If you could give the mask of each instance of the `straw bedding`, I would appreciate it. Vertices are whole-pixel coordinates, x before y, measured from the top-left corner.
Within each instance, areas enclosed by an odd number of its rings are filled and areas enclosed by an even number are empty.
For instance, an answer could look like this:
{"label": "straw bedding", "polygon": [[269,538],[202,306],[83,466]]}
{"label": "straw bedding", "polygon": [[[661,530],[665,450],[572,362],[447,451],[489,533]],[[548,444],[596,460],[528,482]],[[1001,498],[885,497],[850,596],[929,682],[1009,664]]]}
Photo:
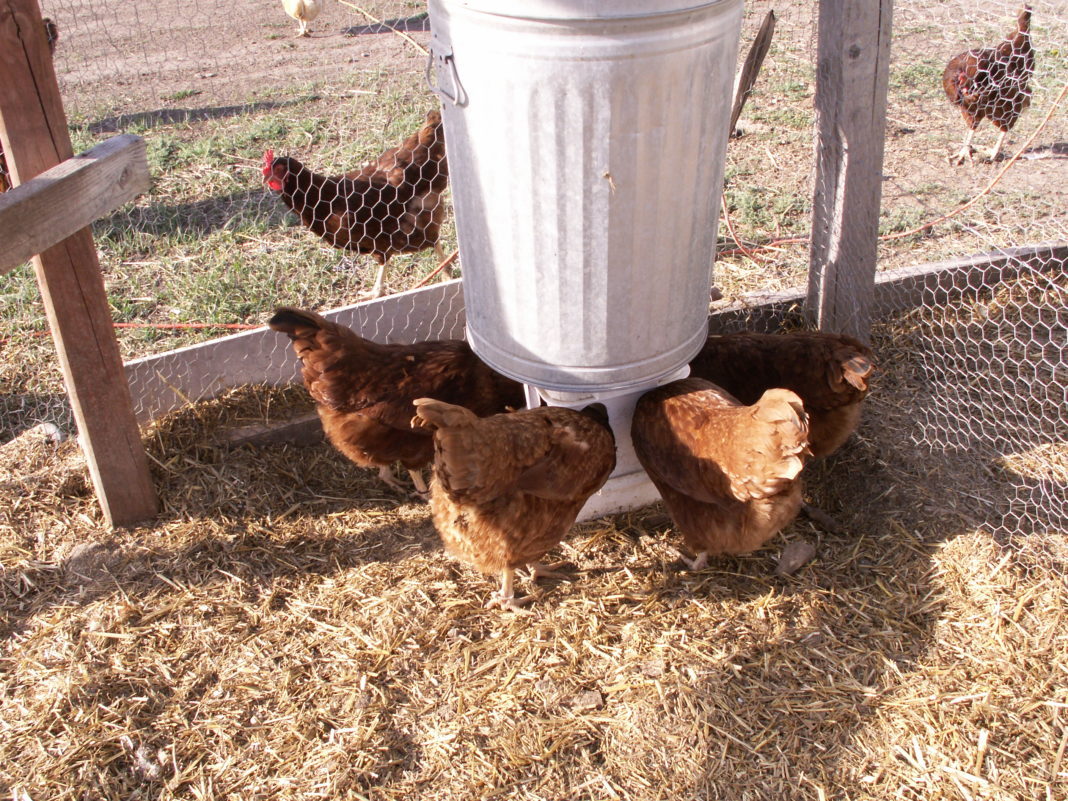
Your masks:
{"label": "straw bedding", "polygon": [[[172,415],[145,433],[165,510],[152,525],[109,533],[101,523],[77,446],[26,433],[0,450],[0,790],[14,799],[181,798],[226,799],[670,799],[1058,799],[1068,794],[1068,626],[1062,541],[1049,532],[999,541],[975,525],[957,489],[996,493],[998,477],[919,450],[908,442],[916,384],[910,354],[876,342],[884,367],[859,433],[841,452],[810,470],[809,495],[841,521],[847,533],[831,535],[801,518],[762,551],[694,574],[678,568],[669,521],[656,506],[578,526],[560,550],[576,580],[541,584],[529,618],[481,608],[493,583],[444,555],[424,505],[398,497],[324,445],[227,447],[223,433],[237,426],[308,410],[302,390],[245,389]],[[777,552],[798,539],[815,544],[819,557],[788,578],[774,575]]]}

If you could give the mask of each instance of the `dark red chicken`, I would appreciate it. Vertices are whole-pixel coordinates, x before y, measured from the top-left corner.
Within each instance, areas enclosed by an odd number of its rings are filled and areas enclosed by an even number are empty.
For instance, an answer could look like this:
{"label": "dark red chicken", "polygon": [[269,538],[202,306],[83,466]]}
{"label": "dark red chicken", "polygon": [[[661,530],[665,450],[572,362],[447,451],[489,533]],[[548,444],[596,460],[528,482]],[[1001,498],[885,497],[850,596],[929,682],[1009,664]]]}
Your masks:
{"label": "dark red chicken", "polygon": [[427,113],[426,123],[399,146],[385,151],[378,159],[359,170],[340,176],[328,177],[315,173],[293,157],[275,157],[272,149],[265,152],[263,174],[268,187],[279,194],[284,204],[299,216],[304,225],[334,247],[354,253],[369,253],[380,266],[369,297],[377,297],[382,294],[386,262],[395,254],[415,252],[433,247],[440,259],[443,255],[438,241],[444,214],[442,195],[447,186],[448,176],[443,129],[439,111]]}
{"label": "dark red chicken", "polygon": [[390,465],[399,460],[409,472],[419,493],[428,491],[419,469],[429,464],[434,456],[431,431],[410,425],[415,411],[412,403],[416,398],[431,397],[466,406],[480,417],[523,407],[525,400],[523,386],[494,372],[473,354],[466,342],[458,340],[429,341],[408,345],[382,345],[364,339],[351,330],[309,311],[280,307],[268,323],[272,329],[288,334],[301,361],[303,381],[315,402],[328,440],[357,465],[379,468],[380,479],[396,489],[403,489],[393,474]]}
{"label": "dark red chicken", "polygon": [[1031,8],[1027,4],[1019,11],[1016,30],[995,47],[969,50],[952,58],[946,66],[943,76],[943,87],[951,103],[960,109],[968,129],[965,141],[960,151],[950,158],[951,162],[960,164],[973,157],[971,144],[975,129],[984,118],[988,118],[1000,132],[995,146],[990,153],[990,160],[997,160],[1006,135],[1030,102],[1032,93],[1028,83],[1035,69],[1035,59],[1030,36]]}

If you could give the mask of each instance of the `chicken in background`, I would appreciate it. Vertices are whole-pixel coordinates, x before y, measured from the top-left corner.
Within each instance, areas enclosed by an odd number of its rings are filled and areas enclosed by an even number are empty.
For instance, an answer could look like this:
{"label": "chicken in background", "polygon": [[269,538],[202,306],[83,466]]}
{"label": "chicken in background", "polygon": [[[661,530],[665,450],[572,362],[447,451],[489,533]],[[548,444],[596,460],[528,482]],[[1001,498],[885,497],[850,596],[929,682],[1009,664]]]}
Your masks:
{"label": "chicken in background", "polygon": [[299,23],[297,37],[310,36],[309,24],[318,17],[322,9],[322,0],[281,0],[285,12]]}
{"label": "chicken in background", "polygon": [[379,477],[390,487],[403,491],[390,466],[399,460],[409,472],[417,491],[424,495],[428,489],[419,470],[431,462],[434,450],[431,431],[411,425],[414,409],[411,401],[427,396],[466,406],[480,417],[523,407],[525,398],[522,385],[494,372],[475,356],[466,342],[458,340],[429,341],[410,345],[383,345],[364,339],[347,327],[331,322],[315,313],[287,307],[278,308],[267,325],[288,335],[302,364],[302,378],[317,407],[326,437],[341,453],[360,466],[379,468]]}
{"label": "chicken in background", "polygon": [[548,406],[480,419],[471,410],[426,397],[415,401],[416,413],[422,424],[434,430],[434,467],[431,485],[431,505],[434,523],[450,553],[482,572],[501,575],[501,588],[486,605],[518,612],[530,598],[515,599],[514,570],[530,565],[532,579],[553,573],[536,562],[564,538],[588,498],[604,484],[615,465],[615,444],[604,406],[594,405],[580,411]]}
{"label": "chicken in background", "polygon": [[369,298],[381,297],[386,263],[394,254],[417,252],[431,247],[443,259],[439,238],[444,215],[442,196],[447,187],[448,173],[441,116],[437,110],[427,113],[425,124],[398,147],[387,150],[375,161],[358,170],[342,176],[326,177],[311,171],[295,158],[275,156],[271,149],[265,153],[263,174],[269,189],[279,194],[284,204],[299,216],[304,225],[332,246],[354,253],[369,253],[380,266]]}
{"label": "chicken in background", "polygon": [[787,389],[769,389],[754,404],[747,406],[713,383],[689,377],[652,390],[639,398],[632,423],[632,439],[638,458],[657,489],[686,546],[696,555],[692,560],[683,558],[693,571],[705,568],[711,555],[746,553],[759,547],[795,518],[802,504],[801,474],[808,451],[808,424],[800,396]]}
{"label": "chicken in background", "polygon": [[990,153],[991,161],[998,159],[1006,134],[1015,124],[1023,110],[1029,106],[1032,93],[1028,83],[1036,65],[1030,37],[1031,7],[1026,5],[1019,11],[1016,30],[995,47],[969,50],[954,57],[948,62],[943,75],[943,87],[951,103],[961,110],[968,131],[962,149],[949,160],[959,165],[973,157],[971,144],[976,127],[984,118],[988,118],[1000,132],[996,144]]}
{"label": "chicken in background", "polygon": [[[55,48],[59,38],[59,34],[58,27],[51,18],[45,17],[43,21],[44,30],[50,54],[54,56]],[[12,187],[2,143],[0,143],[0,193],[6,192]]]}
{"label": "chicken in background", "polygon": [[808,417],[810,450],[815,457],[827,456],[841,446],[859,425],[861,405],[869,390],[869,379],[875,368],[875,359],[871,349],[850,336],[813,332],[766,334],[743,332],[710,336],[702,350],[690,363],[690,376],[703,379],[720,386],[744,404],[753,404],[766,390],[785,387],[800,396]]}

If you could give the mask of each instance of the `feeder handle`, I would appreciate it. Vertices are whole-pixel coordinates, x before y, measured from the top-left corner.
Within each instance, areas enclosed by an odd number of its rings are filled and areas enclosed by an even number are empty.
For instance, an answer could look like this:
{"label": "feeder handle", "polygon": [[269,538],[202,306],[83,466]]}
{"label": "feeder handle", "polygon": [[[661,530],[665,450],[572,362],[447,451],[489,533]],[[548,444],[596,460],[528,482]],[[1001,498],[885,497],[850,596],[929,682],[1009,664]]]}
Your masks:
{"label": "feeder handle", "polygon": [[[438,53],[432,40],[427,60],[425,73],[427,85],[433,93],[457,106],[463,106],[467,104],[468,97],[460,82],[452,52],[444,53]],[[451,94],[444,88],[432,79],[432,69],[435,59],[438,63],[439,72],[447,66],[451,74],[452,83],[455,88],[455,95]]]}

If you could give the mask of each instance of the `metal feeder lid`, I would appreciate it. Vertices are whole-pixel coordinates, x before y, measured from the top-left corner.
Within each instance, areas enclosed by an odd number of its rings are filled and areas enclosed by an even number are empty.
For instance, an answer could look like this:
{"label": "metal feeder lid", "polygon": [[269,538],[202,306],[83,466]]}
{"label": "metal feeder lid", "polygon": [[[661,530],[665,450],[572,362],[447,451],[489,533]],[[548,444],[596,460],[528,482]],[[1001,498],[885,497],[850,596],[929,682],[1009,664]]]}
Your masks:
{"label": "metal feeder lid", "polygon": [[500,16],[532,20],[555,21],[577,21],[642,18],[689,12],[718,5],[734,5],[737,0],[707,0],[700,2],[693,0],[451,0],[446,4],[455,8]]}

